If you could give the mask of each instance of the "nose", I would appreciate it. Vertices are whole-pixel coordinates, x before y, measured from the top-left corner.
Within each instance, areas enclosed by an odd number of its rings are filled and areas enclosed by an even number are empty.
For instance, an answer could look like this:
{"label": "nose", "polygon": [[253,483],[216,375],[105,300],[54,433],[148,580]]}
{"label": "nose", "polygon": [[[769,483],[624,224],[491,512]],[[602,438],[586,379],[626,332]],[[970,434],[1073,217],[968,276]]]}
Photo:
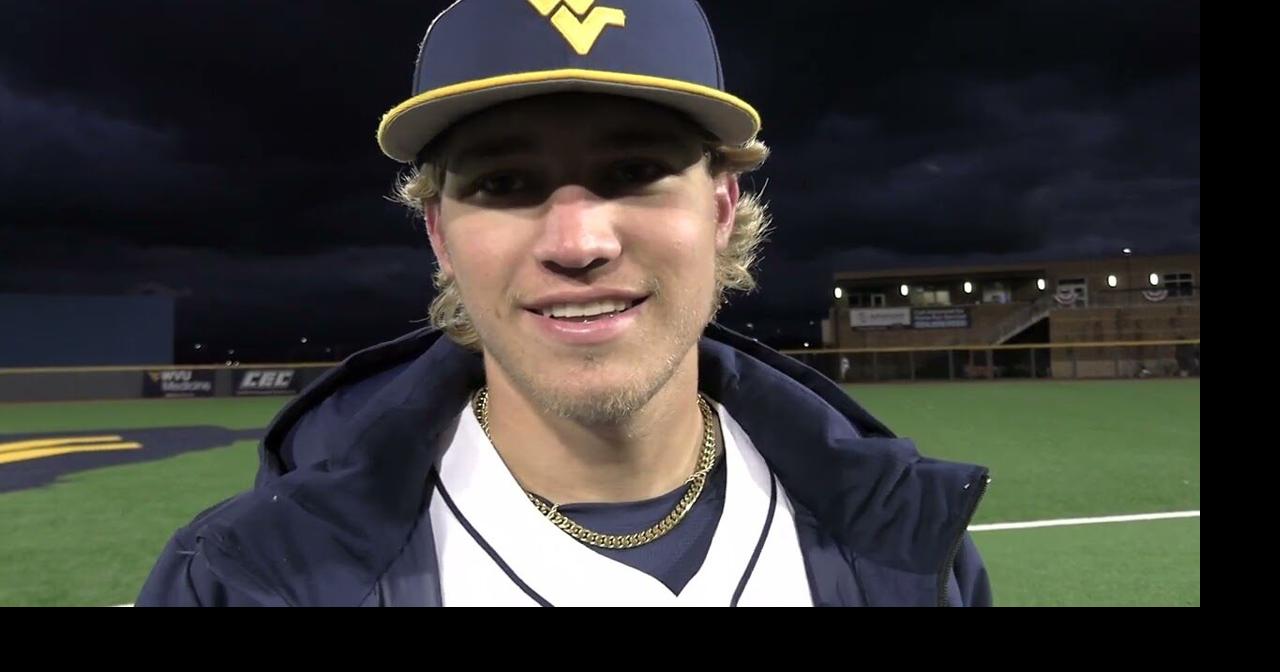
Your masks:
{"label": "nose", "polygon": [[542,232],[535,246],[534,255],[543,265],[555,272],[568,275],[578,275],[606,264],[621,254],[621,244],[615,228],[611,203],[579,185],[565,185],[553,192],[546,201]]}

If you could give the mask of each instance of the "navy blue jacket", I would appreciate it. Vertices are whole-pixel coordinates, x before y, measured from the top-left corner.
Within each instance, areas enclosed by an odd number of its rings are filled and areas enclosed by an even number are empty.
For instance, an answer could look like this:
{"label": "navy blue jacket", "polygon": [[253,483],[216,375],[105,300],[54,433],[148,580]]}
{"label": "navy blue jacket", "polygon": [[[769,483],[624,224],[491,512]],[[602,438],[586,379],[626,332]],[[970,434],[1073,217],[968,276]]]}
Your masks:
{"label": "navy blue jacket", "polygon": [[[481,358],[429,328],[355,354],[289,403],[272,423],[260,447],[261,464],[254,488],[204,511],[169,540],[137,599],[137,605],[226,605],[439,606],[440,592],[429,518],[422,514],[434,489],[427,478],[445,443],[442,436],[482,380]],[[699,385],[739,422],[793,499],[801,547],[816,606],[975,606],[992,604],[989,576],[966,529],[989,480],[986,468],[923,458],[909,440],[898,438],[823,375],[748,338],[712,324],[699,342]]]}

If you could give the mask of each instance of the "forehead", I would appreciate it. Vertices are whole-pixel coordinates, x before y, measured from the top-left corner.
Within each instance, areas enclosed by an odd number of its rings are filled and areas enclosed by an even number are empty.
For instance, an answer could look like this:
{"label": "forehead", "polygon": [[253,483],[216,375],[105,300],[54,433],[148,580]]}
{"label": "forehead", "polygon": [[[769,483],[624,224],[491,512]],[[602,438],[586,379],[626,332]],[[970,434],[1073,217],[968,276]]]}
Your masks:
{"label": "forehead", "polygon": [[617,96],[569,93],[542,96],[506,103],[486,110],[455,124],[441,140],[437,157],[447,163],[460,154],[469,154],[478,146],[499,150],[504,143],[559,150],[605,148],[612,145],[653,143],[699,147],[711,138],[682,113],[654,103]]}

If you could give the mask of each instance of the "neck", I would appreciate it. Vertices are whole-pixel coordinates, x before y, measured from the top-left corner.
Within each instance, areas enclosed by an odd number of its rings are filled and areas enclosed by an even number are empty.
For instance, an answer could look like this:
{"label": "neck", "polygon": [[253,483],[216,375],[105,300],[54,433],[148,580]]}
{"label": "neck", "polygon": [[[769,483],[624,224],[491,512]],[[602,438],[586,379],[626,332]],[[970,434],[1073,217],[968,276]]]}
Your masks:
{"label": "neck", "polygon": [[616,423],[587,425],[547,411],[521,391],[489,357],[485,357],[489,396],[489,429],[496,448],[509,469],[525,489],[558,504],[636,501],[660,496],[680,486],[695,470],[703,440],[703,419],[697,404],[697,352],[693,347],[667,383],[638,411]]}

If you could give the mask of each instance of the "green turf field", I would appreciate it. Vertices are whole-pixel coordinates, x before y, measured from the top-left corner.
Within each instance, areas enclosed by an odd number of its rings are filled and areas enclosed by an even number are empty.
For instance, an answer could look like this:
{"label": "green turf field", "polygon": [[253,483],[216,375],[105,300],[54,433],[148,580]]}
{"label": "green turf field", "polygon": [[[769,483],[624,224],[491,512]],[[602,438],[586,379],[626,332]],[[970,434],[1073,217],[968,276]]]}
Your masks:
{"label": "green turf field", "polygon": [[[850,386],[849,393],[901,435],[915,439],[922,452],[939,457],[984,463],[993,469],[993,482],[974,522],[993,523],[1200,509],[1200,385],[1198,380],[1146,381],[957,383]],[[165,540],[173,530],[205,507],[251,484],[256,467],[256,449],[251,441],[158,461],[79,472],[45,488],[0,494],[0,605],[105,605],[131,602]],[[1200,605],[1199,518],[973,533],[989,565],[997,605]],[[0,405],[0,434],[215,424],[231,428],[264,427],[284,401],[279,398],[251,398]]]}

